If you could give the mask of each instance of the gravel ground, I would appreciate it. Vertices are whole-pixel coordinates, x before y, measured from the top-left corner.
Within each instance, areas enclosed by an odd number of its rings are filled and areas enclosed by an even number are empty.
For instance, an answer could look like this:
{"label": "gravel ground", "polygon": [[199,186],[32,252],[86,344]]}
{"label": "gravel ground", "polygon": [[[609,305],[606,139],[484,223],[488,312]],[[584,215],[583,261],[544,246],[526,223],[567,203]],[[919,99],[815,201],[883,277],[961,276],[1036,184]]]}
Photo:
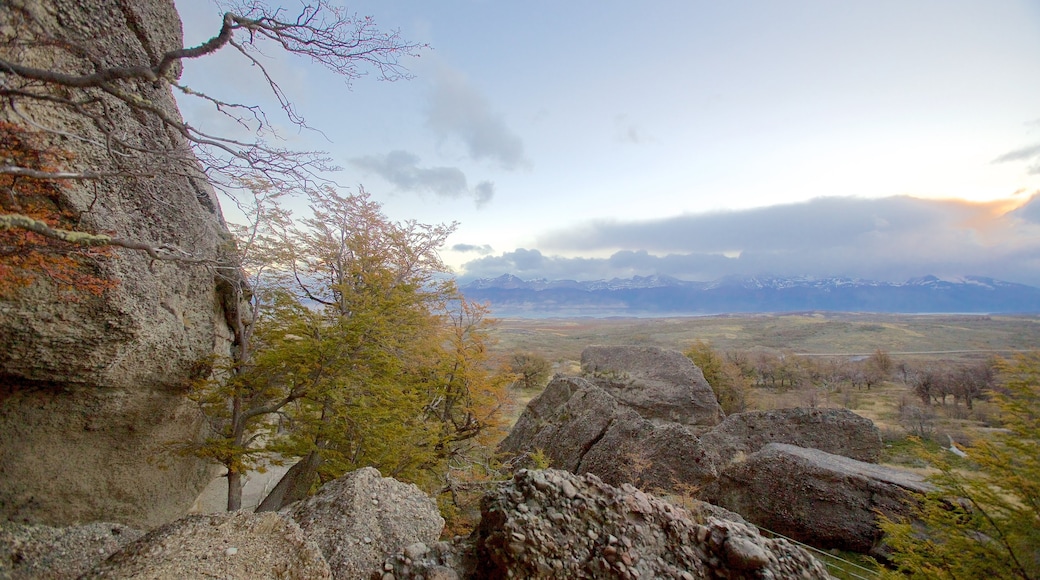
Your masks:
{"label": "gravel ground", "polygon": [[0,522],[0,580],[55,580],[76,579],[95,565],[131,542],[141,537],[144,532],[120,524],[108,523],[95,523],[64,528],[8,522]]}

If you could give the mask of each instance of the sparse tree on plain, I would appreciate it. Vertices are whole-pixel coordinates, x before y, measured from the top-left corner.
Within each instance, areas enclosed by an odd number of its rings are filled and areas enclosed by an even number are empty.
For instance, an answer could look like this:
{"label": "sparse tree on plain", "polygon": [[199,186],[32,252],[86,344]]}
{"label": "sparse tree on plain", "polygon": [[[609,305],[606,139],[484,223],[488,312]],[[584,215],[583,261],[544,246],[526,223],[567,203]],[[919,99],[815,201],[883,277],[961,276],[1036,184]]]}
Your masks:
{"label": "sparse tree on plain", "polygon": [[519,388],[526,389],[536,389],[544,387],[548,379],[553,365],[542,356],[531,352],[517,352],[512,355],[510,362],[510,369],[517,377],[514,385]]}

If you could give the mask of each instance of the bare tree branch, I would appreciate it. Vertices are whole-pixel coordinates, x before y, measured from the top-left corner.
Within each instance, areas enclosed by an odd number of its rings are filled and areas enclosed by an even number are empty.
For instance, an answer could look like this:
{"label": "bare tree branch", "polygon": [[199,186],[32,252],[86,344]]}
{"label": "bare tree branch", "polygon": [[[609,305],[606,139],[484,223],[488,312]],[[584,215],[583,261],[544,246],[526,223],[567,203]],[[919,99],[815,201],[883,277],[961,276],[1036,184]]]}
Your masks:
{"label": "bare tree branch", "polygon": [[0,174],[50,180],[90,180],[119,175],[121,173],[115,171],[103,172],[92,171],[74,172],[51,172],[16,166],[6,165],[0,165]]}
{"label": "bare tree branch", "polygon": [[[323,152],[290,150],[268,144],[263,136],[278,137],[261,107],[244,103],[233,103],[176,82],[181,61],[212,55],[230,45],[261,73],[289,121],[299,127],[313,130],[257,56],[265,45],[312,60],[349,82],[371,72],[388,81],[410,78],[401,59],[414,56],[426,46],[403,40],[397,30],[381,31],[371,18],[347,13],[326,0],[317,0],[303,5],[293,17],[283,8],[272,8],[259,1],[237,2],[221,19],[220,28],[212,38],[196,46],[176,49],[154,56],[150,62],[111,62],[98,39],[73,37],[71,32],[51,32],[36,23],[29,11],[21,11],[12,31],[0,36],[0,94],[17,114],[19,102],[63,110],[88,120],[104,137],[109,167],[94,166],[54,171],[49,179],[87,179],[117,176],[143,176],[157,167],[187,174],[198,171],[197,161],[214,186],[226,192],[234,189],[234,178],[245,173],[260,174],[267,180],[306,189],[328,181],[324,174],[336,169]],[[166,111],[165,104],[150,101],[146,94],[163,95],[138,89],[147,85],[179,89],[182,94],[209,102],[222,114],[254,133],[250,141],[205,133]],[[120,107],[151,119],[178,135],[185,143],[181,146],[161,145],[147,135],[122,135],[112,122]],[[42,68],[18,61],[19,47],[44,47],[57,53],[61,68]],[[43,127],[30,120],[39,129],[69,138],[69,131]],[[18,113],[24,121],[31,118]]]}
{"label": "bare tree branch", "polygon": [[107,246],[114,246],[143,252],[154,260],[174,261],[194,263],[214,263],[213,260],[195,258],[189,253],[171,246],[155,246],[136,241],[100,234],[95,234],[52,227],[44,222],[21,214],[0,214],[0,229],[17,228],[35,233],[48,238],[86,247]]}

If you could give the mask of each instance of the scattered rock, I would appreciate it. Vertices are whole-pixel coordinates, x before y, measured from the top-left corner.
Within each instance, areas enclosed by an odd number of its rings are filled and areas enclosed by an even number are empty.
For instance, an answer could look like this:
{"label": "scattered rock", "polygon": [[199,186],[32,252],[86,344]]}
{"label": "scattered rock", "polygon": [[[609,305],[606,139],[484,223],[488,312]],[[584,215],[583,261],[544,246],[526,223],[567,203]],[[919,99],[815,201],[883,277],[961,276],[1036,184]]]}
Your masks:
{"label": "scattered rock", "polygon": [[321,550],[332,569],[333,576],[338,579],[366,578],[371,570],[379,566],[388,555],[418,543],[431,544],[437,540],[445,524],[434,501],[414,485],[383,477],[375,468],[363,468],[324,485],[314,496],[294,504],[282,512],[292,517]]}
{"label": "scattered rock", "polygon": [[750,411],[731,415],[710,431],[702,435],[701,442],[713,457],[717,469],[721,470],[738,457],[756,452],[768,443],[785,443],[807,448],[812,448],[866,462],[877,463],[883,446],[880,431],[870,420],[845,409],[819,409],[793,408],[767,411]]}
{"label": "scattered rock", "polygon": [[788,541],[762,538],[752,526],[706,514],[694,514],[625,485],[620,488],[608,485],[593,475],[580,476],[557,470],[532,471],[522,470],[511,480],[485,496],[480,526],[470,538],[452,545],[442,543],[417,560],[401,553],[387,559],[372,578],[431,578],[435,572],[442,578],[664,578],[687,579],[730,578],[780,578],[829,579],[822,564]]}
{"label": "scattered rock", "polygon": [[51,580],[70,580],[78,578],[100,562],[119,550],[124,546],[142,536],[144,532],[120,524],[95,522],[90,524],[61,528],[0,521],[0,578],[15,580],[31,580],[45,578]]}
{"label": "scattered rock", "polygon": [[219,578],[229,580],[312,580],[332,579],[332,575],[328,564],[315,544],[307,539],[298,525],[287,517],[271,512],[260,514],[235,512],[223,514],[192,515],[154,530],[104,561],[84,576],[84,580],[107,579],[159,580],[201,578]]}
{"label": "scattered rock", "polygon": [[916,493],[925,493],[931,489],[921,476],[909,472],[863,462],[818,450],[771,442],[745,460],[731,465],[721,473],[718,480],[705,488],[701,494],[702,499],[736,511],[755,524],[819,548],[836,548],[867,554],[876,548],[882,536],[877,519],[879,512],[891,517],[908,513],[907,501]]}
{"label": "scattered rock", "polygon": [[701,371],[689,358],[678,352],[654,347],[628,346],[589,346],[582,352],[581,365],[583,373],[593,382],[606,390],[622,404],[635,410],[643,417],[655,422],[673,422],[687,425],[714,426],[723,420],[724,414],[710,386],[705,380]]}

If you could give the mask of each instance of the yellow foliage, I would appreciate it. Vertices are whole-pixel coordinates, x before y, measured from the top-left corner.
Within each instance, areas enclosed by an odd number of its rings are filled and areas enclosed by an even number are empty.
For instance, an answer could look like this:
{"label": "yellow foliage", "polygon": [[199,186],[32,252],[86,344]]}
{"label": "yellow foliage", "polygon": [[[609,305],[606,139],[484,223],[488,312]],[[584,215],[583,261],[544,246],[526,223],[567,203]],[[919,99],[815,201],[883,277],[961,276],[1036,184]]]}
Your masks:
{"label": "yellow foliage", "polygon": [[886,521],[882,523],[899,572],[888,574],[893,578],[999,579],[1003,578],[1040,579],[1040,352],[1000,363],[1001,384],[994,397],[1006,429],[979,441],[967,450],[967,465],[956,465],[950,454],[921,452],[922,456],[940,472],[930,479],[938,488],[914,508],[916,520]]}

